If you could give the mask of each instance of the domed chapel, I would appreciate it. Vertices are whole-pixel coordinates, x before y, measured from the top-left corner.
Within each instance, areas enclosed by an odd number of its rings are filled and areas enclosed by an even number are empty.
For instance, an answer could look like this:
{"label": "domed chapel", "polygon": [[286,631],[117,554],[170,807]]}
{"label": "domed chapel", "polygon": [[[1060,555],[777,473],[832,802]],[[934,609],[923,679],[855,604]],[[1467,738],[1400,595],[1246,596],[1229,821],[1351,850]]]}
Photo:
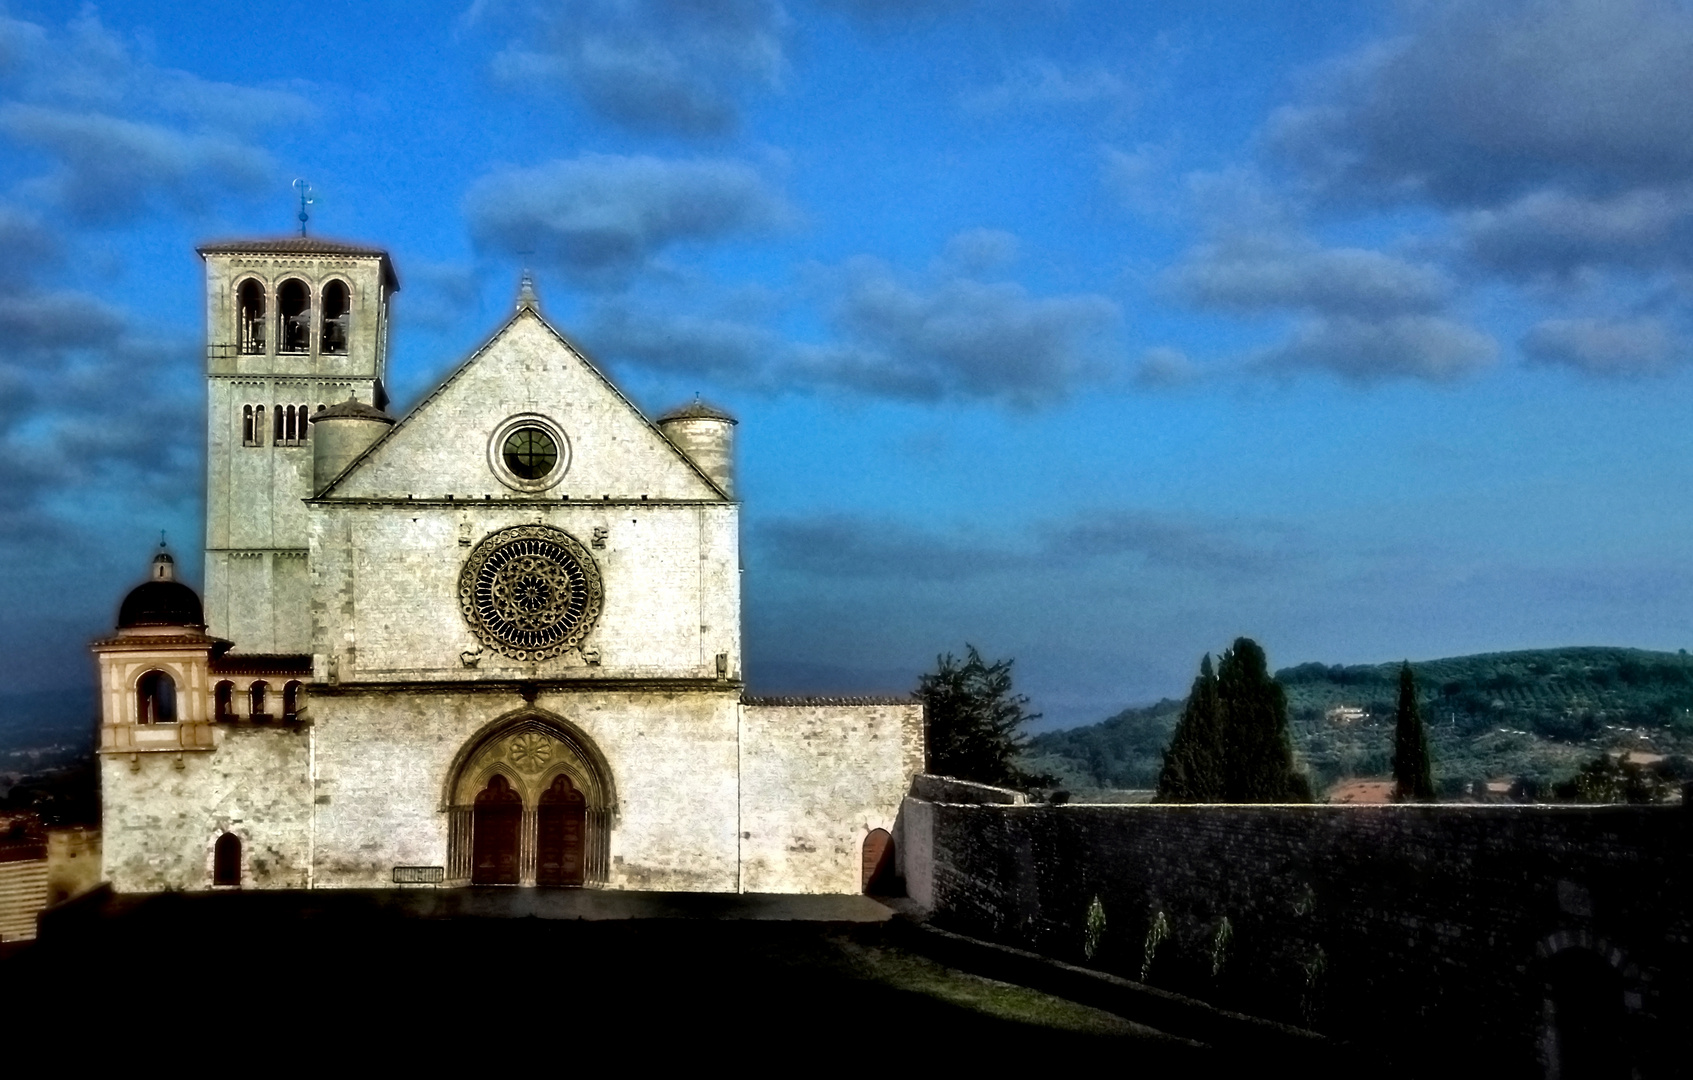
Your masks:
{"label": "domed chapel", "polygon": [[93,643],[100,679],[104,874],[117,891],[348,888],[489,884],[725,892],[857,892],[887,867],[894,815],[924,756],[922,707],[908,700],[750,698],[742,681],[739,509],[733,483],[733,418],[698,402],[651,421],[542,313],[526,278],[511,317],[403,417],[390,416],[384,381],[395,270],[382,250],[303,237],[206,245],[207,470],[204,604],[161,547],[147,579],[122,600],[116,632]]}

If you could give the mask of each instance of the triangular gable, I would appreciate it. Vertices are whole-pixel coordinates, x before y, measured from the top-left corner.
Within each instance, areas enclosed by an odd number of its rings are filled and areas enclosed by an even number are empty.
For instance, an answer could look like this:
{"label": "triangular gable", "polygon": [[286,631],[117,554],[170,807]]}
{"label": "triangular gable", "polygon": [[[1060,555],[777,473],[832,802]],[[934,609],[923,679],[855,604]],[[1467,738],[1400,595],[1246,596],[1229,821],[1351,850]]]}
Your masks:
{"label": "triangular gable", "polygon": [[570,439],[570,460],[565,476],[544,497],[577,499],[626,498],[722,500],[728,497],[608,380],[580,350],[531,308],[525,306],[320,494],[317,498],[420,498],[502,496],[510,492],[492,473],[488,461],[489,441],[499,427],[516,414],[537,413],[552,419]]}

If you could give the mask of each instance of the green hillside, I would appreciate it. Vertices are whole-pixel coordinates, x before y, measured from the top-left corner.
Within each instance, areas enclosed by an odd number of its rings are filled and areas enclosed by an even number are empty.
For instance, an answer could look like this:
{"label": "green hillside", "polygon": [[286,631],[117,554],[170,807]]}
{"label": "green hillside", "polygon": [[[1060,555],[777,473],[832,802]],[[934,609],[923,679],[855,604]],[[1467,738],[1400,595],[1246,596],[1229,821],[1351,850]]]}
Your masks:
{"label": "green hillside", "polygon": [[[1625,749],[1677,757],[1693,752],[1693,656],[1634,649],[1581,647],[1466,656],[1413,664],[1433,754],[1436,783],[1444,794],[1454,794],[1479,780],[1518,779],[1543,788],[1571,776],[1582,763],[1607,750]],[[1281,670],[1276,676],[1286,689],[1295,749],[1320,791],[1345,778],[1389,774],[1399,664],[1331,666],[1314,663]],[[1057,775],[1075,792],[1155,787],[1163,750],[1183,703],[1168,699],[1148,707],[1128,709],[1098,724],[1035,736],[1028,751],[1028,767]]]}

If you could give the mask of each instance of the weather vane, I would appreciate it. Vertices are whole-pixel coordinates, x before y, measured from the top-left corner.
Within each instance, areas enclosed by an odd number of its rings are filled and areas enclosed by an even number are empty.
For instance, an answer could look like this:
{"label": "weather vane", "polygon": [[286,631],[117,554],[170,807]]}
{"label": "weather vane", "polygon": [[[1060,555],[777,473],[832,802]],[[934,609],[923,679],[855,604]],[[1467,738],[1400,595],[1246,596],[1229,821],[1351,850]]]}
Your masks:
{"label": "weather vane", "polygon": [[300,236],[305,237],[307,233],[307,224],[309,217],[307,207],[313,204],[313,200],[309,183],[303,179],[296,179],[292,185],[299,193],[300,207],[298,218],[300,225]]}

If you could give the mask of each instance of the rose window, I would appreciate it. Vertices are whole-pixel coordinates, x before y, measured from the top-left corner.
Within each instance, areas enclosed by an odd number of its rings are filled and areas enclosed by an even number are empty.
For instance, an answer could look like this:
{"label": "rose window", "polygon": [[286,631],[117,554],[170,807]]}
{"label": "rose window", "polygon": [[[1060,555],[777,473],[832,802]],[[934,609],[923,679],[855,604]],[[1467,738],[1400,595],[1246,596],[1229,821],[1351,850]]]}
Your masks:
{"label": "rose window", "polygon": [[546,660],[578,645],[597,620],[602,602],[602,587],[598,569],[582,545],[562,531],[544,526],[516,526],[494,533],[474,549],[461,574],[459,591],[463,614],[481,640],[506,655],[525,661]]}

